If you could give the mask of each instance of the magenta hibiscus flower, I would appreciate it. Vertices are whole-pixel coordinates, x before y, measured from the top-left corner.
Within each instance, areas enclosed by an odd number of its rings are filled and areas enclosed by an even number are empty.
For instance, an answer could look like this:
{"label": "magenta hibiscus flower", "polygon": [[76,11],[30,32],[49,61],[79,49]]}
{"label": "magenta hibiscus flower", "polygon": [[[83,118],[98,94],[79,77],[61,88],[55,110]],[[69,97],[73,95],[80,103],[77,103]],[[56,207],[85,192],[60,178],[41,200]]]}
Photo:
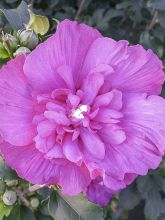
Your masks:
{"label": "magenta hibiscus flower", "polygon": [[108,203],[113,193],[122,189],[132,182],[139,175],[146,175],[149,168],[154,169],[159,165],[165,150],[165,100],[159,96],[164,78],[161,60],[150,50],[145,50],[139,45],[129,47],[127,41],[117,41],[104,37],[96,30],[86,25],[66,20],[59,24],[56,33],[46,41],[38,46],[30,55],[18,57],[10,61],[1,69],[0,76],[0,131],[4,141],[1,145],[1,152],[8,164],[17,171],[19,176],[35,184],[58,184],[64,193],[74,195],[82,192],[86,193],[91,201],[103,205]]}

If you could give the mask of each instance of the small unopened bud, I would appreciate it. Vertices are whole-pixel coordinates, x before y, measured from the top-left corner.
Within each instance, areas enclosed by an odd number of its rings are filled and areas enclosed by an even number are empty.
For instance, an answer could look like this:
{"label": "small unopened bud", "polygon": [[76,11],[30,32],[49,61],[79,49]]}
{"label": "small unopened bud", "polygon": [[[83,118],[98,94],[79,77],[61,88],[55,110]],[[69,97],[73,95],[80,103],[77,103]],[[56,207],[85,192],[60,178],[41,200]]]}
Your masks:
{"label": "small unopened bud", "polygon": [[18,180],[8,180],[7,179],[6,184],[8,187],[17,186],[18,184]]}
{"label": "small unopened bud", "polygon": [[24,46],[30,49],[30,50],[34,49],[38,44],[39,42],[38,35],[32,30],[30,29],[26,30],[27,29],[23,30],[20,33],[19,31],[19,36],[18,36],[20,41],[20,45],[23,46]]}
{"label": "small unopened bud", "polygon": [[18,45],[18,42],[16,38],[10,34],[5,34],[5,38],[4,41],[6,41],[9,46],[9,47],[11,51],[15,51]]}
{"label": "small unopened bud", "polygon": [[39,206],[39,202],[38,198],[32,198],[30,201],[30,203],[32,207],[33,208],[37,208]]}
{"label": "small unopened bud", "polygon": [[17,198],[16,192],[7,190],[4,194],[2,200],[3,198],[3,201],[5,205],[12,205],[16,202]]}
{"label": "small unopened bud", "polygon": [[0,180],[0,194],[2,194],[5,190],[5,184],[3,180]]}
{"label": "small unopened bud", "polygon": [[18,48],[14,54],[14,56],[17,56],[23,54],[29,54],[31,51],[26,47],[21,47],[19,48]]}

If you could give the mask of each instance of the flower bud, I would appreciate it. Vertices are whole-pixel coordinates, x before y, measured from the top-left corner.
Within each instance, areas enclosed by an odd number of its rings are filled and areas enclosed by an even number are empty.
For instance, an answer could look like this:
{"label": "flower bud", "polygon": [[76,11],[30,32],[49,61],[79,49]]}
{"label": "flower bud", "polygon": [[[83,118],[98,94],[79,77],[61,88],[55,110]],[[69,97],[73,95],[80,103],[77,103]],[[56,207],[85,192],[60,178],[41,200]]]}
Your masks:
{"label": "flower bud", "polygon": [[10,48],[8,48],[12,51],[15,51],[18,45],[18,42],[16,38],[10,34],[5,34],[5,37],[4,42],[5,40],[8,44]]}
{"label": "flower bud", "polygon": [[18,48],[14,54],[14,56],[17,56],[23,54],[27,54],[31,52],[27,47],[21,47],[19,48]]}
{"label": "flower bud", "polygon": [[37,208],[39,206],[39,202],[38,198],[32,198],[30,201],[30,203],[32,207],[33,208]]}
{"label": "flower bud", "polygon": [[7,190],[4,194],[2,198],[5,205],[12,205],[16,202],[17,198],[16,192]]}
{"label": "flower bud", "polygon": [[8,187],[17,186],[18,184],[18,180],[8,180],[7,179],[6,184]]}
{"label": "flower bud", "polygon": [[20,41],[20,45],[23,46],[24,46],[30,49],[31,50],[35,48],[38,45],[39,41],[38,36],[32,29],[25,30],[27,29],[23,30],[20,33],[19,31],[19,36],[18,36]]}

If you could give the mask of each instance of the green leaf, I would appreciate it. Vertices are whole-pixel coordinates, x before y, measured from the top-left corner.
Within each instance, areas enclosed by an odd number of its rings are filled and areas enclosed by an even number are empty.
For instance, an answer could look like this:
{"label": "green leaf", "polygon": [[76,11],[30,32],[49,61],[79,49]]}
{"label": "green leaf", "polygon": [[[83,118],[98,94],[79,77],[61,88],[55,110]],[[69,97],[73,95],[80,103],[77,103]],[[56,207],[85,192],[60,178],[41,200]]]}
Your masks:
{"label": "green leaf", "polygon": [[151,191],[154,190],[155,186],[155,184],[152,178],[148,175],[146,176],[142,177],[144,176],[142,176],[138,178],[136,182],[137,184],[137,188],[140,193],[142,197],[142,198],[147,199]]}
{"label": "green leaf", "polygon": [[6,180],[10,180],[18,178],[17,177],[15,171],[11,170],[4,162],[2,158],[0,156],[0,178]]}
{"label": "green leaf", "polygon": [[48,210],[51,216],[54,217],[56,214],[56,212],[58,208],[58,203],[57,199],[58,199],[57,195],[54,191],[53,193],[51,193],[48,204]]}
{"label": "green leaf", "polygon": [[7,60],[2,59],[2,61],[0,58],[0,69],[6,61]]}
{"label": "green leaf", "polygon": [[33,30],[38,34],[44,35],[45,34],[48,32],[50,26],[48,18],[44,16],[36,15],[32,12],[30,10],[30,20],[28,24],[26,25],[26,29],[31,29]]}
{"label": "green leaf", "polygon": [[19,6],[15,9],[1,9],[4,15],[12,27],[13,28],[18,30],[19,29],[24,28],[24,25],[28,23],[30,18],[29,12],[28,10],[28,6],[26,2],[22,1]]}
{"label": "green leaf", "polygon": [[137,190],[129,188],[128,188],[124,190],[120,193],[119,201],[119,205],[123,208],[129,210],[133,209],[136,205],[137,206],[141,199],[141,198],[138,192],[137,191]]}
{"label": "green leaf", "polygon": [[160,24],[164,29],[165,27],[165,12],[163,11],[159,11],[158,14]]}
{"label": "green leaf", "polygon": [[165,212],[165,207],[160,195],[158,191],[155,189],[156,190],[152,190],[149,195],[147,200],[146,201],[144,211],[144,213],[146,217],[146,219],[153,220],[157,220],[157,219],[161,214]]}
{"label": "green leaf", "polygon": [[164,50],[164,46],[160,40],[155,38],[151,35],[150,34],[150,33],[146,31],[147,32],[142,32],[140,36],[140,43],[147,49],[151,49],[160,57],[164,56],[163,55]]}
{"label": "green leaf", "polygon": [[5,218],[5,220],[36,220],[34,213],[31,211],[32,210],[26,207],[17,205],[17,206],[14,207],[9,217]]}
{"label": "green leaf", "polygon": [[40,213],[36,213],[36,220],[53,220],[53,218],[49,216],[46,216]]}
{"label": "green leaf", "polygon": [[165,1],[163,0],[151,0],[153,1],[149,1],[147,4],[147,6],[153,8],[154,9],[161,10],[165,10]]}
{"label": "green leaf", "polygon": [[5,215],[6,217],[9,216],[10,213],[13,207],[14,206],[6,206],[1,200],[0,203],[0,220],[2,220],[4,217]]}
{"label": "green leaf", "polygon": [[[103,220],[103,209],[95,205],[88,201],[85,197],[81,195],[77,196],[65,196],[60,193],[57,193],[56,195],[53,195],[50,197],[49,206],[50,215],[56,220],[81,220]],[[53,193],[54,194],[55,194],[55,192]]]}
{"label": "green leaf", "polygon": [[4,59],[9,58],[9,54],[8,53],[4,47],[2,43],[0,43],[0,59]]}

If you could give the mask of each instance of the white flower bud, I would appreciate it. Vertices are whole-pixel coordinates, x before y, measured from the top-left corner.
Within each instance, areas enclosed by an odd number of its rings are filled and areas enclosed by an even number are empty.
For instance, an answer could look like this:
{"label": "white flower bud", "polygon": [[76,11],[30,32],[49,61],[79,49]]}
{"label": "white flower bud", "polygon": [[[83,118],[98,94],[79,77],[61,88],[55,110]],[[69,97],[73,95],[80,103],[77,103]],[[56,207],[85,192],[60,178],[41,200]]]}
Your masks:
{"label": "white flower bud", "polygon": [[34,49],[38,44],[39,42],[38,35],[32,30],[30,29],[26,30],[27,29],[23,30],[20,33],[19,31],[19,36],[18,36],[20,41],[20,45],[23,46],[24,46],[30,49],[30,50]]}
{"label": "white flower bud", "polygon": [[4,204],[10,206],[8,205],[12,205],[16,202],[17,198],[16,192],[9,190],[7,190],[4,194],[2,199],[3,199]]}
{"label": "white flower bud", "polygon": [[30,203],[33,208],[37,208],[39,206],[39,202],[38,198],[32,198],[30,201]]}
{"label": "white flower bud", "polygon": [[7,186],[11,187],[14,186],[18,185],[18,180],[8,180],[6,181],[5,181]]}
{"label": "white flower bud", "polygon": [[18,45],[18,40],[15,38],[17,37],[15,37],[10,34],[5,34],[5,39],[4,39],[8,44],[10,48],[10,50],[15,51]]}
{"label": "white flower bud", "polygon": [[14,56],[17,56],[23,54],[29,54],[31,51],[26,47],[21,47],[19,48],[18,48],[14,54]]}

